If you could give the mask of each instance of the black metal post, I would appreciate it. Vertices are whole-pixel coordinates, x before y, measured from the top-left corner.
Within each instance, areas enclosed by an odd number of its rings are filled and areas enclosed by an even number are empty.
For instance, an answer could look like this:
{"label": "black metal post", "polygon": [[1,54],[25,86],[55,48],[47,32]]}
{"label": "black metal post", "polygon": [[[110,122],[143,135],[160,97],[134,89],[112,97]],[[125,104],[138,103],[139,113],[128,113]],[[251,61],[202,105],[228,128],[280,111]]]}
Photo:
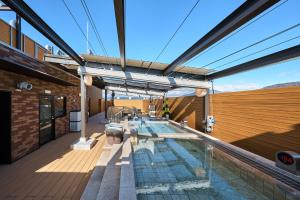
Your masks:
{"label": "black metal post", "polygon": [[16,15],[16,48],[20,50],[22,50],[22,37],[21,22],[21,16],[17,14]]}
{"label": "black metal post", "polygon": [[125,39],[125,7],[124,0],[114,0],[114,6],[116,22],[118,35],[119,48],[120,54],[120,58],[122,70],[125,71],[126,63],[126,58]]}
{"label": "black metal post", "polygon": [[105,89],[105,105],[104,103],[105,109],[105,119],[107,119],[107,89]]}
{"label": "black metal post", "polygon": [[114,106],[114,101],[115,93],[116,92],[112,91],[112,106]]}

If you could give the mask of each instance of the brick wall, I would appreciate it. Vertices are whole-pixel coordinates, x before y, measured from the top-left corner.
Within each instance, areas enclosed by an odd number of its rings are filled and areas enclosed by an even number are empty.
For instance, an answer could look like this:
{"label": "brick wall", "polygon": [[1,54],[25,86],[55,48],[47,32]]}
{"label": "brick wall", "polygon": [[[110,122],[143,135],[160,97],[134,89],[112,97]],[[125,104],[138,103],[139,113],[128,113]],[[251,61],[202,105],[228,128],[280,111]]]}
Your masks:
{"label": "brick wall", "polygon": [[[80,109],[79,87],[66,86],[44,81],[26,76],[0,70],[0,90],[11,91],[12,103],[12,125],[11,136],[12,160],[15,160],[38,148],[39,148],[39,96],[44,93],[45,90],[50,90],[52,95],[62,95],[67,97],[67,116],[61,118],[57,118],[55,122],[56,138],[67,133],[69,129],[69,111],[72,110]],[[25,81],[31,83],[33,87],[32,91],[20,91],[16,90],[17,82]]]}

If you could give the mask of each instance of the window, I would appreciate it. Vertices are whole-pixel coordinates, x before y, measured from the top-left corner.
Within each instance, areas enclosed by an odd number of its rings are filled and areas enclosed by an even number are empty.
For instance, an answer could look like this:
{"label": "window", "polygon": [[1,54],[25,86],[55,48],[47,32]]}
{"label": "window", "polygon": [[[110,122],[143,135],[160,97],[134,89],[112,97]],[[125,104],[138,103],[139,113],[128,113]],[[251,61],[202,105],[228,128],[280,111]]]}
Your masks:
{"label": "window", "polygon": [[65,115],[66,113],[66,97],[62,96],[54,96],[54,116],[57,117],[61,117]]}

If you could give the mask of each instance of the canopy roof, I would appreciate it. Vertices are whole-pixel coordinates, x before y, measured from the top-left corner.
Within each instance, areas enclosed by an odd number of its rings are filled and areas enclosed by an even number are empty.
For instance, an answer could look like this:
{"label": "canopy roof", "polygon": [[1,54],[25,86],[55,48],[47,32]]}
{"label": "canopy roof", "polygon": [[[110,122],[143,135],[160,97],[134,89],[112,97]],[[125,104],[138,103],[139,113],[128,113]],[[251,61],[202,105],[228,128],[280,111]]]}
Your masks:
{"label": "canopy roof", "polygon": [[171,77],[161,75],[167,64],[163,63],[130,59],[126,60],[126,70],[122,72],[121,59],[119,58],[108,57],[92,55],[81,55],[86,62],[86,65],[79,68],[78,64],[68,56],[60,56],[47,54],[45,57],[45,61],[62,65],[69,69],[78,69],[79,74],[90,75],[97,78],[97,80],[101,80],[105,86],[122,86],[139,88],[145,90],[158,90],[164,92],[180,87],[201,88],[209,88],[210,84],[206,81],[197,79],[188,79],[189,75],[198,78],[211,72],[212,71],[204,68],[186,67],[179,66],[176,73]]}
{"label": "canopy roof", "polygon": [[[132,67],[140,68],[145,69],[150,69],[159,70],[163,71],[168,65],[169,64],[164,63],[148,61],[131,59],[126,59],[126,65]],[[101,63],[105,64],[118,65],[121,67],[121,58],[108,57],[95,55],[80,55],[88,62]],[[188,74],[197,75],[205,75],[209,73],[213,72],[213,70],[197,66],[193,67],[189,66],[177,66],[173,71],[175,72],[179,72]]]}

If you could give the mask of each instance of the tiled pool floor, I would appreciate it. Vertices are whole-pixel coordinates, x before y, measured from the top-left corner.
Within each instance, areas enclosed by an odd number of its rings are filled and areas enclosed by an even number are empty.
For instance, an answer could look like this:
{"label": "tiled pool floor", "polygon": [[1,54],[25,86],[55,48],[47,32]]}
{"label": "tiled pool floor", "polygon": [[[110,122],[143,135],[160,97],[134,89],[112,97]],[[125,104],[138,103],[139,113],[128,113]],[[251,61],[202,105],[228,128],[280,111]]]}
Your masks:
{"label": "tiled pool floor", "polygon": [[268,183],[260,177],[250,171],[246,168],[242,168],[224,157],[221,152],[211,146],[200,141],[191,141],[175,139],[154,140],[148,139],[141,139],[138,145],[133,145],[134,151],[133,155],[136,183],[137,199],[204,199],[214,200],[257,199],[261,200],[276,199],[285,199],[286,194],[283,190],[275,196],[276,187],[272,183]]}

